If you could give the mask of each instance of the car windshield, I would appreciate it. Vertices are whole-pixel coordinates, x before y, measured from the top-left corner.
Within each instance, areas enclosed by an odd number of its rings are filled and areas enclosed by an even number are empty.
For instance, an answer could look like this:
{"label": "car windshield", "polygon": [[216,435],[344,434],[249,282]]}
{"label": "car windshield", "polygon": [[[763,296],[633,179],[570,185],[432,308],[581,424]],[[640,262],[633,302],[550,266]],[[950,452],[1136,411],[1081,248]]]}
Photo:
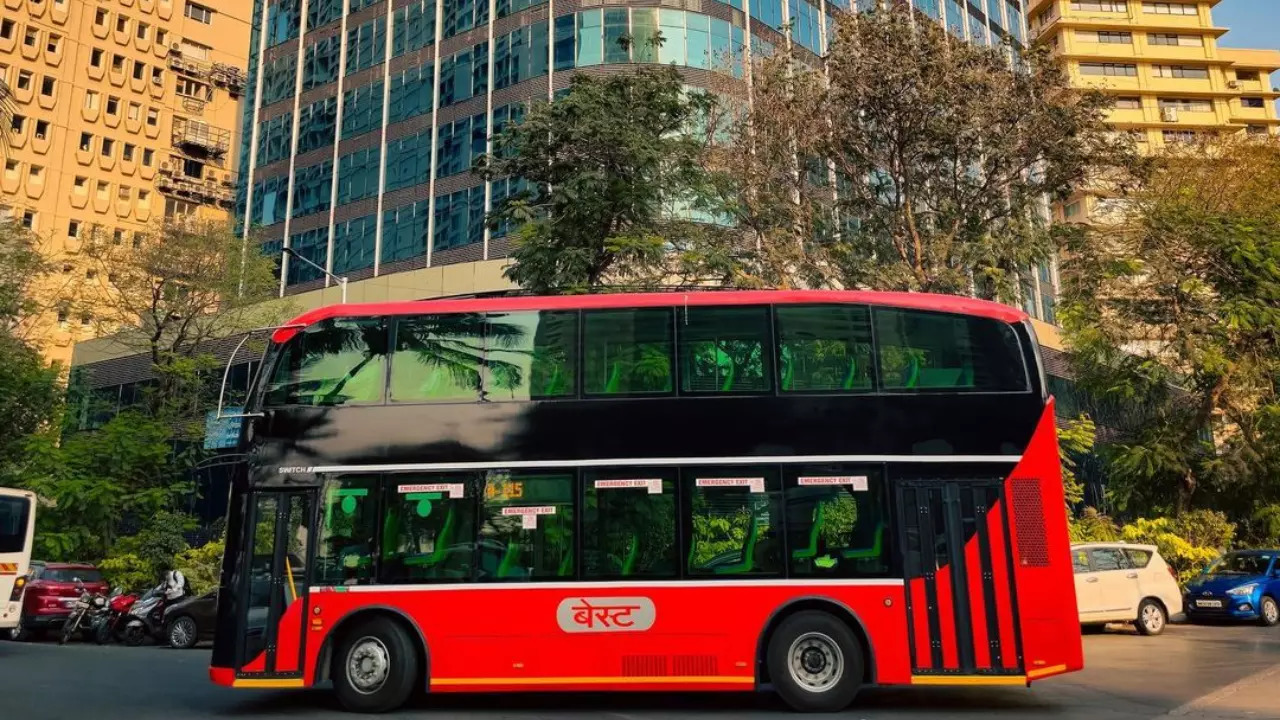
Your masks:
{"label": "car windshield", "polygon": [[1207,573],[1211,575],[1260,575],[1266,573],[1271,562],[1272,556],[1267,554],[1238,554],[1234,553],[1223,556],[1208,569]]}
{"label": "car windshield", "polygon": [[103,581],[99,570],[88,568],[47,568],[41,572],[40,579],[55,582],[74,583],[72,582],[94,583]]}

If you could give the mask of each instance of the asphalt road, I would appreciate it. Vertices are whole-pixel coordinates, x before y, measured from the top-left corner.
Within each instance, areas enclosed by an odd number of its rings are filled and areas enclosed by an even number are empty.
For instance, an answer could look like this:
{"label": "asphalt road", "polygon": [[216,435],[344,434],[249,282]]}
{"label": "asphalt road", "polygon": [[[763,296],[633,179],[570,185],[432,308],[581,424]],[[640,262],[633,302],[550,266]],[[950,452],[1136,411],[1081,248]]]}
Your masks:
{"label": "asphalt road", "polygon": [[[838,717],[861,720],[969,717],[1015,718],[1034,717],[1091,720],[1129,720],[1169,718],[1280,718],[1280,630],[1248,626],[1202,627],[1174,626],[1157,639],[1116,632],[1085,637],[1086,671],[1037,683],[1033,688],[879,689],[863,691],[856,705]],[[280,691],[228,689],[211,685],[207,679],[208,650],[177,651],[165,648],[0,642],[0,717],[27,720],[80,720],[295,717],[346,718],[327,689]],[[603,719],[782,718],[792,716],[772,696],[761,694],[618,694],[608,695],[552,694],[545,695],[429,696],[400,713],[399,717],[466,718],[470,720],[525,719]],[[1217,699],[1232,693],[1248,707],[1216,711]]]}

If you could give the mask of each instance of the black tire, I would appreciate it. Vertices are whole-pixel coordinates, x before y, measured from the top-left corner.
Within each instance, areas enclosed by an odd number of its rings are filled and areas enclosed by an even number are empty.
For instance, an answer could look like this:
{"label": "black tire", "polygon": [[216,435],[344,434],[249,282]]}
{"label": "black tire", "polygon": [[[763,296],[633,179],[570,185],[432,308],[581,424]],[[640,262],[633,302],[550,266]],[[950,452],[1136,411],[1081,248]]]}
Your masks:
{"label": "black tire", "polygon": [[771,636],[766,652],[766,663],[770,680],[779,696],[794,710],[802,712],[837,712],[846,708],[853,700],[862,685],[864,676],[864,658],[862,645],[847,625],[831,614],[819,611],[801,611],[784,619]]}
{"label": "black tire", "polygon": [[147,634],[145,626],[138,624],[131,624],[126,626],[122,634],[122,642],[126,645],[132,647],[140,646],[145,642]]}
{"label": "black tire", "polygon": [[8,630],[5,636],[10,640],[16,642],[26,642],[33,638],[34,633],[28,628],[24,617],[20,614],[17,626]]}
{"label": "black tire", "polygon": [[1168,614],[1160,602],[1151,598],[1147,598],[1140,603],[1137,617],[1133,623],[1139,634],[1146,636],[1155,636],[1163,633],[1168,624]]}
{"label": "black tire", "polygon": [[[344,631],[336,644],[331,670],[335,691],[342,706],[348,711],[371,713],[387,712],[401,707],[411,695],[415,687],[424,682],[414,639],[401,624],[385,617],[371,616],[360,620]],[[349,671],[354,667],[363,667],[370,673],[362,677]],[[380,662],[385,663],[385,670],[379,673],[376,666]]]}
{"label": "black tire", "polygon": [[195,646],[198,640],[198,626],[192,617],[188,615],[182,615],[169,620],[165,629],[165,638],[170,646],[177,649],[189,649]]}
{"label": "black tire", "polygon": [[1267,627],[1272,627],[1280,624],[1280,601],[1271,596],[1267,595],[1262,597],[1259,606],[1259,621],[1262,626]]}
{"label": "black tire", "polygon": [[109,622],[105,617],[94,624],[92,634],[94,642],[99,645],[103,645],[109,642],[110,638],[110,629]]}
{"label": "black tire", "polygon": [[79,617],[73,614],[64,623],[59,635],[58,645],[64,645],[69,641],[73,635],[78,624]]}

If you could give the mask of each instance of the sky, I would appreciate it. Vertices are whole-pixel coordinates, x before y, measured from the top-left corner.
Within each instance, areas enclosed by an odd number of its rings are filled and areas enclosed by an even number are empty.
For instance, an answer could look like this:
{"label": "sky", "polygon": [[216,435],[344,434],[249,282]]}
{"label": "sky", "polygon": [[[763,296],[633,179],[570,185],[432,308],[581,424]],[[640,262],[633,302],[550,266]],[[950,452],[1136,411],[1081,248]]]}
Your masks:
{"label": "sky", "polygon": [[[1280,0],[1223,0],[1211,10],[1215,26],[1230,28],[1229,32],[1219,40],[1220,46],[1280,50]],[[1280,86],[1280,71],[1273,75],[1273,86]]]}

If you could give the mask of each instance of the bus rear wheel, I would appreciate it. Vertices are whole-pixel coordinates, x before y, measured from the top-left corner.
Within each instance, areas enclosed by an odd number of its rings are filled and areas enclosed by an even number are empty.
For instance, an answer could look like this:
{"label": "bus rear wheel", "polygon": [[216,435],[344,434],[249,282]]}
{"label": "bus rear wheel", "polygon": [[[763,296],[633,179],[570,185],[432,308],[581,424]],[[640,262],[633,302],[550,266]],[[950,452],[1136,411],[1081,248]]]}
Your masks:
{"label": "bus rear wheel", "polygon": [[860,688],[864,674],[862,647],[855,635],[844,622],[830,614],[818,611],[802,611],[784,619],[770,639],[765,656],[770,679],[780,697],[794,710],[804,712],[834,712],[842,710],[850,704]]}
{"label": "bus rear wheel", "polygon": [[345,709],[355,712],[373,713],[386,712],[401,707],[410,696],[416,684],[422,680],[412,639],[402,625],[384,617],[371,617],[359,621],[343,635],[334,654],[331,672],[338,698]]}

